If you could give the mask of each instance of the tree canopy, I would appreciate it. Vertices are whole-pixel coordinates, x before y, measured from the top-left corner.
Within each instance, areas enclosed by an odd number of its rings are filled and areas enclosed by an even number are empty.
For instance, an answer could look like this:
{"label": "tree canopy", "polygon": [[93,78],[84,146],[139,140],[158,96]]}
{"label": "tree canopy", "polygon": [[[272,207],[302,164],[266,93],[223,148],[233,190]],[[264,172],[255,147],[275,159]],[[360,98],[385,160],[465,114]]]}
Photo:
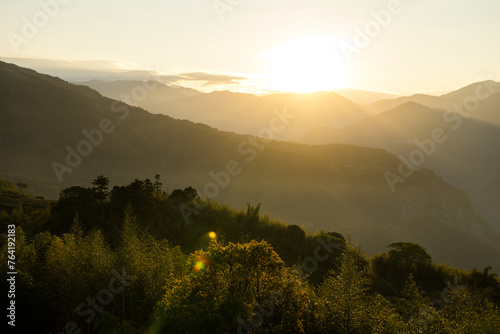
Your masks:
{"label": "tree canopy", "polygon": [[[1,224],[6,231],[9,224],[16,224],[16,300],[19,332],[65,332],[67,328],[75,328],[83,333],[317,333],[454,333],[479,333],[496,334],[500,325],[500,281],[489,267],[469,271],[434,264],[424,248],[414,243],[398,242],[388,245],[389,251],[368,259],[353,242],[336,232],[307,233],[299,226],[285,224],[260,213],[260,205],[235,210],[208,200],[197,199],[194,187],[160,195],[150,180],[136,179],[127,185],[114,187],[106,199],[99,196],[107,191],[102,178],[102,191],[76,186],[64,189],[51,210],[24,212],[21,206],[11,212],[0,211]],[[188,225],[180,212],[179,205],[193,205],[198,212]],[[2,243],[0,255],[3,273],[7,273],[8,243]],[[314,268],[305,267],[306,260],[317,261]],[[5,278],[2,284],[9,290]]]}

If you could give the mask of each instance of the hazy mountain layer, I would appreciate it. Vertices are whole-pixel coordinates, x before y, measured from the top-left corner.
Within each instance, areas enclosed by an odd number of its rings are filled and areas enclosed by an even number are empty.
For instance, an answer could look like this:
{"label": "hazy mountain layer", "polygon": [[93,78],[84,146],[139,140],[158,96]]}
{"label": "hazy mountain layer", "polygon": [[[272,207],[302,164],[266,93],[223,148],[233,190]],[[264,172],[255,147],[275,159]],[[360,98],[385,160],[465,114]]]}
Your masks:
{"label": "hazy mountain layer", "polygon": [[[491,96],[482,100],[464,97],[461,105],[456,106],[453,112],[430,108],[414,103],[408,103],[360,121],[353,125],[337,130],[329,128],[317,128],[302,138],[303,142],[312,144],[345,143],[382,148],[398,154],[405,160],[413,163],[413,167],[423,167],[432,169],[446,180],[466,190],[473,200],[474,205],[480,215],[488,219],[500,232],[500,210],[498,203],[500,188],[498,180],[500,180],[500,90],[491,92]],[[477,84],[464,89],[463,95],[455,93],[451,96],[461,96],[478,88],[482,84]],[[486,85],[481,92],[488,92]]]}
{"label": "hazy mountain layer", "polygon": [[484,94],[488,92],[500,92],[500,83],[489,80],[479,83],[472,84],[452,92],[439,96],[434,96],[422,94],[414,94],[416,95],[402,97],[381,99],[378,101],[364,105],[365,109],[373,113],[380,113],[397,107],[408,102],[414,102],[428,107],[446,110],[453,109],[455,103],[461,104],[471,96],[475,96],[477,94]]}
{"label": "hazy mountain layer", "polygon": [[261,96],[223,91],[208,93],[202,93],[182,87],[175,88],[151,81],[146,83],[139,81],[119,81],[107,82],[94,80],[78,84],[86,85],[98,91],[105,96],[139,106],[153,113],[162,114],[181,119],[187,119],[191,121],[206,124],[221,130],[245,134],[258,135],[265,128],[269,126],[269,122],[274,116],[274,109],[286,107],[289,113],[294,116],[293,121],[284,129],[275,133],[275,139],[289,140],[299,138],[315,127],[321,125],[338,128],[351,124],[370,115],[361,106],[338,94],[322,92],[307,94],[293,94],[289,93]]}

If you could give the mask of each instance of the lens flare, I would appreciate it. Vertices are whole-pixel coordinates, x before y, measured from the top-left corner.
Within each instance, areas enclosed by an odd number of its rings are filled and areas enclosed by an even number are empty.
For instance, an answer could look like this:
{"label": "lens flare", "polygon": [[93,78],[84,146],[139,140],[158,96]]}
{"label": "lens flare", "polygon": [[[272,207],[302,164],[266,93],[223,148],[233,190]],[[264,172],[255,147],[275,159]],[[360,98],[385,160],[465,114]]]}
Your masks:
{"label": "lens flare", "polygon": [[203,269],[205,265],[204,265],[203,261],[197,261],[194,266],[194,271],[198,272],[202,270]]}
{"label": "lens flare", "polygon": [[205,267],[209,265],[209,259],[208,259],[203,255],[200,254],[196,256],[196,260],[194,266],[193,265],[193,269],[195,272],[199,272],[206,268]]}

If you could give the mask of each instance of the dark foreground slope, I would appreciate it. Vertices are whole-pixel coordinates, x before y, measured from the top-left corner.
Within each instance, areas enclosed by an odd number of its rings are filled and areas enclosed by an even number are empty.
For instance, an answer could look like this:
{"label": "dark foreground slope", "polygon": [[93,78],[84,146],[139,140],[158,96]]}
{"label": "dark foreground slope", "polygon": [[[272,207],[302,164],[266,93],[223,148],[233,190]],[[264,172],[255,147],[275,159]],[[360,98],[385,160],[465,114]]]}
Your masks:
{"label": "dark foreground slope", "polygon": [[[59,190],[75,184],[87,185],[101,173],[111,178],[112,184],[124,183],[134,178],[151,178],[158,172],[169,189],[193,186],[203,195],[239,208],[248,203],[262,203],[262,210],[308,228],[312,231],[321,229],[351,234],[369,254],[385,250],[386,245],[394,241],[418,242],[428,249],[435,260],[462,267],[500,267],[500,252],[494,245],[499,244],[499,237],[488,224],[477,216],[464,192],[444,182],[429,170],[417,171],[392,192],[384,176],[387,171],[397,172],[399,162],[397,157],[382,150],[343,145],[313,146],[275,142],[218,131],[205,125],[182,121],[161,115],[153,115],[142,109],[132,107],[104,97],[89,88],[68,84],[62,80],[0,62],[0,157],[0,175],[9,181],[29,183],[33,192],[55,198]],[[293,122],[281,105],[275,105],[280,113],[271,117],[266,133],[271,137],[274,131]]]}

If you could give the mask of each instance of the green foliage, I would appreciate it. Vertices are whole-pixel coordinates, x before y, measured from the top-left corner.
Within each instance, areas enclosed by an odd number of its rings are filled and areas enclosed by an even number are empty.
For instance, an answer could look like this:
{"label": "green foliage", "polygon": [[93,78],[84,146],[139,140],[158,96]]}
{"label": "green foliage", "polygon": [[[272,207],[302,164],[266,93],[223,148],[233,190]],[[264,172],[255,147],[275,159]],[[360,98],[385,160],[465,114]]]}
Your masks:
{"label": "green foliage", "polygon": [[165,288],[166,292],[157,309],[157,321],[173,332],[217,333],[225,331],[234,332],[239,328],[269,332],[284,331],[291,333],[303,333],[303,323],[309,301],[304,290],[303,281],[291,271],[286,269],[283,262],[268,243],[253,241],[245,244],[237,244],[229,243],[226,247],[213,241],[207,251],[196,252],[190,256],[185,268],[183,277],[178,279],[171,278]]}
{"label": "green foliage", "polygon": [[498,307],[468,289],[464,286],[455,286],[448,290],[446,298],[452,302],[443,310],[443,315],[446,319],[446,326],[449,333],[458,334],[469,334],[476,333],[493,334],[498,333],[500,326],[500,313]]}
{"label": "green foliage", "polygon": [[393,243],[388,246],[391,250],[387,253],[375,255],[371,260],[372,271],[374,278],[374,286],[385,295],[396,296],[404,287],[405,282],[410,276],[415,279],[429,290],[442,288],[442,283],[445,279],[449,279],[457,275],[458,271],[452,270],[448,267],[444,266],[440,267],[432,265],[431,257],[427,253],[424,248],[419,245],[412,243],[399,242]]}
{"label": "green foliage", "polygon": [[402,292],[402,298],[398,298],[398,311],[401,315],[404,323],[404,329],[409,333],[424,333],[430,327],[434,326],[439,316],[437,310],[432,307],[429,298],[425,297],[421,290],[417,285],[413,278],[413,275],[410,274]]}
{"label": "green foliage", "polygon": [[246,212],[249,217],[257,218],[259,215],[261,204],[261,203],[254,207],[247,203],[247,210]]}
{"label": "green foliage", "polygon": [[319,288],[318,292],[320,305],[320,312],[318,322],[322,333],[389,333],[398,328],[399,322],[390,305],[379,295],[370,295],[369,290],[369,276],[367,264],[359,250],[353,246],[348,244],[341,258],[340,268],[336,271],[332,271],[330,275]]}
{"label": "green foliage", "polygon": [[180,262],[185,258],[178,247],[171,248],[166,240],[156,240],[149,234],[141,231],[136,218],[130,205],[127,208],[123,228],[121,232],[121,244],[119,248],[118,261],[127,271],[131,275],[135,277],[134,281],[128,289],[129,298],[142,302],[135,304],[130,312],[132,320],[145,322],[149,317],[158,297],[162,294],[164,281],[168,277],[178,271]]}
{"label": "green foliage", "polygon": [[431,256],[427,254],[426,250],[421,246],[417,244],[404,242],[397,242],[395,243],[391,243],[388,247],[392,249],[389,252],[389,256],[396,263],[402,267],[411,268],[415,268],[421,266],[430,265],[432,262]]}
{"label": "green foliage", "polygon": [[[499,323],[500,280],[489,269],[467,271],[433,264],[425,249],[416,244],[399,242],[390,245],[390,251],[367,260],[363,254],[340,234],[332,232],[309,235],[298,225],[286,225],[260,212],[260,205],[235,210],[221,204],[202,200],[195,195],[196,189],[189,187],[169,196],[160,194],[152,181],[135,179],[130,185],[113,188],[108,200],[100,200],[96,190],[80,187],[66,188],[52,211],[47,207],[42,210],[26,212],[22,206],[1,213],[2,223],[16,223],[16,255],[18,316],[31,321],[19,324],[20,332],[62,332],[67,322],[75,322],[82,333],[224,333],[459,333],[496,333]],[[130,279],[112,294],[109,301],[92,309],[89,304],[114,282],[118,274]],[[303,260],[318,255],[327,255],[310,274],[304,271]],[[191,206],[196,212],[187,223],[179,209],[180,204]],[[7,243],[2,243],[2,270],[6,274]]]}
{"label": "green foliage", "polygon": [[199,196],[197,190],[191,187],[186,187],[184,190],[178,189],[173,190],[172,194],[169,196],[173,199],[180,202],[187,202],[199,198]]}

